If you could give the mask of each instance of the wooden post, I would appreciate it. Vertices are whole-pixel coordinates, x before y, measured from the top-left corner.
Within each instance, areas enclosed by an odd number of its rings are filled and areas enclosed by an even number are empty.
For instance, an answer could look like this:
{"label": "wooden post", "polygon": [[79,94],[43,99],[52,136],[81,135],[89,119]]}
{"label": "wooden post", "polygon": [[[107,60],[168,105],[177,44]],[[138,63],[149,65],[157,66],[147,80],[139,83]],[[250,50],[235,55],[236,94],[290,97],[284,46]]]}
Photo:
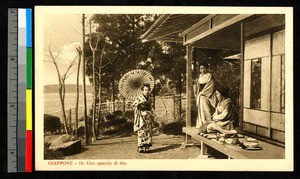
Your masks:
{"label": "wooden post", "polygon": [[186,70],[186,127],[191,127],[191,80],[192,82],[191,75],[191,70],[192,52],[192,48],[191,46],[187,46],[187,53]]}
{"label": "wooden post", "polygon": [[[270,37],[270,51],[269,58],[270,74],[270,84],[269,88],[270,92],[269,103],[269,113],[268,130],[268,137],[270,138],[272,137],[271,122],[272,115],[271,114],[272,107],[271,103],[272,99],[271,100],[272,96],[272,55],[273,43],[272,38],[273,40],[273,34],[271,34]],[[281,102],[281,97],[280,100]],[[281,77],[281,74],[280,75]],[[281,108],[281,105],[280,106]]]}
{"label": "wooden post", "polygon": [[[186,69],[186,127],[191,127],[191,70],[192,52],[192,48],[191,46],[187,46],[187,52]],[[184,144],[181,145],[184,147],[184,145],[187,146],[188,142],[188,141],[190,138],[191,137],[186,134],[185,139],[185,144]]]}
{"label": "wooden post", "polygon": [[[192,78],[191,75],[191,70],[192,52],[192,48],[191,46],[187,46],[186,49],[187,54],[186,65],[186,128],[191,127],[191,86],[192,88],[191,82]],[[180,148],[186,148],[188,145],[188,141],[190,138],[190,136],[186,134],[185,137],[185,142],[182,143]]]}
{"label": "wooden post", "polygon": [[241,44],[241,49],[240,66],[241,74],[241,78],[240,83],[241,81],[240,88],[240,113],[239,122],[241,130],[243,130],[243,116],[244,100],[244,23],[241,23],[241,40],[240,38]]}
{"label": "wooden post", "polygon": [[207,148],[203,141],[200,142],[201,146],[200,156],[206,156],[207,154]]}

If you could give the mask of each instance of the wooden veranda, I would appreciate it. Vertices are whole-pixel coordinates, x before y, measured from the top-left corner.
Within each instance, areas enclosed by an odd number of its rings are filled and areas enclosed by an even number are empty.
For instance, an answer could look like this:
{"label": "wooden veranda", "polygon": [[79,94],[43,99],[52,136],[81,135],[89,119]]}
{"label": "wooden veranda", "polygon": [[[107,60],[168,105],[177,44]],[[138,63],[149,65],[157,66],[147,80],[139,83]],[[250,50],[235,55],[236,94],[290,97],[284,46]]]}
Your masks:
{"label": "wooden veranda", "polygon": [[[183,14],[164,14],[159,17],[147,31],[143,34],[142,38],[144,42],[154,40],[170,42],[181,42],[186,48],[186,113],[186,126],[183,130],[187,135],[186,140],[190,136],[195,135],[191,125],[192,85],[192,68],[193,48],[214,49],[235,51],[240,53],[240,67],[241,71],[240,92],[240,101],[241,107],[239,111],[239,121],[242,132],[248,132],[258,137],[262,137],[267,141],[283,147],[285,142],[285,123],[284,104],[281,103],[284,98],[284,87],[280,81],[284,81],[284,76],[275,74],[279,69],[282,74],[283,65],[285,57],[285,46],[284,42],[285,26],[285,17],[281,14]],[[259,109],[253,107],[251,100],[251,80],[251,63],[253,59],[257,59],[261,61],[261,86],[260,105]],[[281,70],[275,65],[280,65]]]}

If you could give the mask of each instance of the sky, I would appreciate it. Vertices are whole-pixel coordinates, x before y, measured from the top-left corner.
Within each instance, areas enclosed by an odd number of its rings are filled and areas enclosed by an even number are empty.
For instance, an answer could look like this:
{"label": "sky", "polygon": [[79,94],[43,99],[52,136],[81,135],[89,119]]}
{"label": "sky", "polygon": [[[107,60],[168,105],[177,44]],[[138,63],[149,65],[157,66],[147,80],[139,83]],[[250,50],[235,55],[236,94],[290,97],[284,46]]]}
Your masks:
{"label": "sky", "polygon": [[[44,85],[54,84],[58,84],[58,78],[57,73],[55,67],[53,63],[46,61],[51,61],[51,58],[49,56],[49,45],[52,52],[55,56],[57,54],[60,48],[62,48],[61,52],[57,60],[59,68],[61,74],[64,74],[70,63],[77,55],[76,61],[78,61],[76,47],[82,47],[82,14],[45,14],[43,17],[43,56],[44,60],[43,64],[44,72]],[[70,72],[74,72],[66,79],[66,84],[76,84],[76,77],[77,73],[75,71],[77,68],[77,63],[71,68]],[[82,70],[81,68],[80,77],[80,83],[82,83]],[[93,15],[86,15],[87,17],[86,22]],[[87,84],[89,84],[88,78],[86,78]],[[82,68],[82,62],[81,65]]]}

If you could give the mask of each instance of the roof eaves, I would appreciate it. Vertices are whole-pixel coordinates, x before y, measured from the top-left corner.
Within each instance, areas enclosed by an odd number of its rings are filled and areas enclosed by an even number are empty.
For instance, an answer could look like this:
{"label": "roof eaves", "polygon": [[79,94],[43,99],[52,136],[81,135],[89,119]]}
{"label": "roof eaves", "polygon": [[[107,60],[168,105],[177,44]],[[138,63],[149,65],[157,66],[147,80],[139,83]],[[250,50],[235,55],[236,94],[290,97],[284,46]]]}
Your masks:
{"label": "roof eaves", "polygon": [[148,30],[141,36],[142,42],[146,42],[152,39],[147,39],[152,32],[162,23],[171,15],[169,14],[162,14],[164,15],[160,15],[158,19],[154,22]]}

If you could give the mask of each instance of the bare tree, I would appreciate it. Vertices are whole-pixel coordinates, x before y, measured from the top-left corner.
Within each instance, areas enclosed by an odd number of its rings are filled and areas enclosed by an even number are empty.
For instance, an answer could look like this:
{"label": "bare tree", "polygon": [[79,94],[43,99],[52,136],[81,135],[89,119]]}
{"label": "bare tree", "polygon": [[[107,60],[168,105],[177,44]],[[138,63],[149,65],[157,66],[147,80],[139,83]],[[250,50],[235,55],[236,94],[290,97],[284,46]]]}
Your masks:
{"label": "bare tree", "polygon": [[64,42],[57,54],[58,55],[54,56],[52,51],[51,50],[51,42],[48,48],[48,50],[50,54],[51,61],[47,61],[50,62],[52,62],[55,66],[57,73],[59,85],[59,94],[61,105],[62,114],[64,125],[64,129],[66,133],[67,135],[68,133],[67,120],[65,108],[65,91],[66,93],[65,85],[65,81],[69,76],[69,75],[73,73],[69,71],[75,63],[76,61],[77,55],[69,65],[65,73],[61,74],[57,61],[59,54],[60,54],[65,43],[66,42]]}
{"label": "bare tree", "polygon": [[99,77],[98,95],[98,99],[99,103],[98,110],[98,126],[100,127],[99,125],[101,117],[101,99],[102,83],[102,65],[104,50],[105,46],[104,46],[101,52],[101,54],[99,62],[99,67],[98,65],[99,71],[98,75]]}
{"label": "bare tree", "polygon": [[[91,27],[91,19],[89,24],[90,26],[89,43],[90,48],[92,52],[93,64],[92,62],[93,68],[93,77],[92,75],[93,81],[94,98],[93,103],[93,108],[92,113],[93,111],[92,118],[92,134],[94,139],[96,140],[95,128],[96,112],[96,102],[97,98],[96,91],[96,84],[95,67],[95,62],[96,56],[95,56],[98,46],[100,38],[99,34],[92,34]],[[95,45],[93,48],[92,41],[92,37],[96,37],[96,40]]]}
{"label": "bare tree", "polygon": [[85,14],[82,14],[82,29],[83,43],[82,41],[83,46],[82,51],[83,69],[83,86],[84,108],[84,118],[86,130],[85,131],[86,140],[86,144],[87,146],[90,142],[89,141],[90,137],[89,123],[87,115],[87,108],[86,91],[86,82],[85,78],[86,74],[86,68],[85,51],[85,45],[84,47],[85,41],[85,18],[86,20]]}
{"label": "bare tree", "polygon": [[76,48],[76,49],[78,53],[79,58],[78,62],[77,73],[76,90],[76,94],[77,94],[76,98],[76,102],[75,117],[75,135],[77,140],[78,138],[78,112],[79,96],[79,79],[80,69],[81,59],[82,51],[80,47]]}

